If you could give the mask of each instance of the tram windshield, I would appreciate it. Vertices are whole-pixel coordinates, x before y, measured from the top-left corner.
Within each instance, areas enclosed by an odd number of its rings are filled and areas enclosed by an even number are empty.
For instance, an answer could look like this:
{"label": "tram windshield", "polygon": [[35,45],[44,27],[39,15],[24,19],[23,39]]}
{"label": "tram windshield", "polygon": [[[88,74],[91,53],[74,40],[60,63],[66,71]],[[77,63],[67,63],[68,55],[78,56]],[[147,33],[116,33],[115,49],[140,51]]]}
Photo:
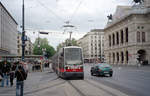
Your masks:
{"label": "tram windshield", "polygon": [[82,53],[81,49],[77,48],[66,48],[65,51],[65,63],[68,64],[81,64],[82,62]]}

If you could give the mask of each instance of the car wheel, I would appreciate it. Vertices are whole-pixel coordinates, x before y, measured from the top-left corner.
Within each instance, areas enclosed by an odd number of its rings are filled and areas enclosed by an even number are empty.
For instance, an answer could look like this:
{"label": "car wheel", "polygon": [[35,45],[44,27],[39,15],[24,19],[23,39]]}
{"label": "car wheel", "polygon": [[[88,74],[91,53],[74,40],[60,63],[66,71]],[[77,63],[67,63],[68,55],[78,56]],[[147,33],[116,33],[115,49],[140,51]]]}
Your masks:
{"label": "car wheel", "polygon": [[79,78],[82,80],[84,80],[84,76]]}
{"label": "car wheel", "polygon": [[111,78],[112,76],[112,74],[108,74],[110,75]]}

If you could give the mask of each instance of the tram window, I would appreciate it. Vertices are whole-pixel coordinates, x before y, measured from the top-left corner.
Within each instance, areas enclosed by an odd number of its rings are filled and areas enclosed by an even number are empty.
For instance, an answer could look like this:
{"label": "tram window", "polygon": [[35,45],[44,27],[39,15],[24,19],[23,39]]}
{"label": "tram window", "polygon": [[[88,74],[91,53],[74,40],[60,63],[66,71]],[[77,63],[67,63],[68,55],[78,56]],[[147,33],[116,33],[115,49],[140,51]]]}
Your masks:
{"label": "tram window", "polygon": [[80,64],[82,61],[82,56],[81,49],[75,48],[69,48],[71,49],[66,49],[65,52],[65,62],[68,64]]}

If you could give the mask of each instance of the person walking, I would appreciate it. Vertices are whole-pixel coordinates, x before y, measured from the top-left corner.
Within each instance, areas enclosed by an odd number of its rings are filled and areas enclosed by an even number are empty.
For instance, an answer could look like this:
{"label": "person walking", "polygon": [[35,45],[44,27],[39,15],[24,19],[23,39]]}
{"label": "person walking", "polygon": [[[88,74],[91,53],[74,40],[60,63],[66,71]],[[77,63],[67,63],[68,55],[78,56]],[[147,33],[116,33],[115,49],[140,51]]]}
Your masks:
{"label": "person walking", "polygon": [[23,93],[24,81],[26,78],[26,74],[24,70],[22,65],[18,65],[18,67],[16,71],[15,70],[16,84],[16,96],[23,96]]}
{"label": "person walking", "polygon": [[2,69],[2,62],[0,62],[0,74],[1,78],[3,78]]}
{"label": "person walking", "polygon": [[22,65],[24,69],[26,74],[26,79],[27,77],[29,68],[28,67],[28,63],[26,62],[22,62]]}
{"label": "person walking", "polygon": [[10,64],[6,61],[5,60],[2,64],[2,72],[3,76],[1,84],[1,87],[4,87],[5,79],[6,81],[6,85],[9,86],[9,76],[10,68]]}
{"label": "person walking", "polygon": [[13,64],[11,68],[10,75],[10,82],[11,86],[13,86],[13,82],[15,75],[16,66],[16,62],[14,63]]}

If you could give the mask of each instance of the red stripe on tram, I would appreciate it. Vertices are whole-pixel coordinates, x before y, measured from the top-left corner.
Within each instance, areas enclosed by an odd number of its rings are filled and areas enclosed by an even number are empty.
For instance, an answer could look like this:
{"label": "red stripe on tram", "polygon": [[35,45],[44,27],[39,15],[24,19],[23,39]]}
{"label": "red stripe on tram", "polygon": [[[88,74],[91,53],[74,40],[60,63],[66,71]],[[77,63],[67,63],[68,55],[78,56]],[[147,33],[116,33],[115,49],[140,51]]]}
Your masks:
{"label": "red stripe on tram", "polygon": [[66,69],[66,72],[83,72],[83,69]]}

